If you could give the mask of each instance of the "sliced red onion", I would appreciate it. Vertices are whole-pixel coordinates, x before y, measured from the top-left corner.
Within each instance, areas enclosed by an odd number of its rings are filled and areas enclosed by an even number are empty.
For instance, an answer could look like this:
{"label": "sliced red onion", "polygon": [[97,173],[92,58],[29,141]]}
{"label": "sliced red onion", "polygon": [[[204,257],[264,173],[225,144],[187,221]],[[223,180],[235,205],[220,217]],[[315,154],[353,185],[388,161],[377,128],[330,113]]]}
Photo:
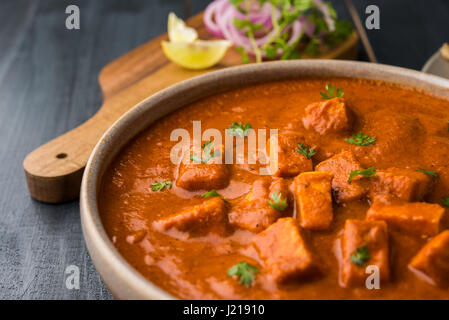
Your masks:
{"label": "sliced red onion", "polygon": [[[231,41],[235,46],[239,46],[245,49],[250,55],[255,55],[255,51],[252,44],[245,31],[237,28],[234,23],[234,19],[248,19],[254,24],[258,24],[262,25],[262,29],[255,32],[255,42],[258,48],[261,48],[269,42],[276,34],[277,30],[273,30],[272,12],[274,8],[277,20],[282,15],[277,7],[273,7],[270,2],[265,2],[263,6],[259,7],[258,1],[254,1],[246,14],[241,12],[227,0],[214,0],[206,9],[204,16],[204,22],[209,32],[215,36],[224,38]],[[289,33],[288,44],[291,45],[300,40],[303,33],[307,34],[310,38],[314,38],[315,25],[307,21],[305,17],[300,18],[284,28],[280,33],[282,34]],[[335,28],[335,24],[328,6],[321,0],[314,0],[315,7],[323,14],[323,18],[332,32]],[[282,50],[278,50],[278,57],[283,54]],[[267,56],[262,52],[263,59]]]}
{"label": "sliced red onion", "polygon": [[299,19],[299,20],[303,26],[304,30],[304,32],[309,38],[313,38],[314,33],[315,29],[315,24],[312,22],[307,21],[307,19],[303,16],[302,15]]}
{"label": "sliced red onion", "polygon": [[222,14],[217,17],[217,23],[219,26],[223,34],[223,37],[228,40],[232,41],[237,47],[239,45],[234,41],[236,41],[231,34],[229,29],[229,21],[233,20],[234,15],[235,17],[235,11],[237,11],[234,7],[229,5],[223,10]]}
{"label": "sliced red onion", "polygon": [[220,27],[217,22],[217,17],[219,17],[223,8],[229,4],[228,0],[216,0],[209,4],[205,10],[203,18],[205,26],[212,35],[219,37],[223,37],[223,33]]}
{"label": "sliced red onion", "polygon": [[293,21],[291,34],[288,44],[291,45],[293,44],[301,38],[303,32],[304,26],[304,24],[299,20]]}
{"label": "sliced red onion", "polygon": [[267,2],[260,8],[256,8],[256,11],[253,11],[248,14],[248,17],[252,23],[256,24],[260,24],[268,28],[272,28],[271,9],[271,4]]}
{"label": "sliced red onion", "polygon": [[330,9],[329,8],[327,4],[326,4],[321,0],[314,0],[314,3],[318,10],[323,14],[323,18],[326,22],[328,26],[328,27],[331,32],[335,30],[335,22],[331,15]]}

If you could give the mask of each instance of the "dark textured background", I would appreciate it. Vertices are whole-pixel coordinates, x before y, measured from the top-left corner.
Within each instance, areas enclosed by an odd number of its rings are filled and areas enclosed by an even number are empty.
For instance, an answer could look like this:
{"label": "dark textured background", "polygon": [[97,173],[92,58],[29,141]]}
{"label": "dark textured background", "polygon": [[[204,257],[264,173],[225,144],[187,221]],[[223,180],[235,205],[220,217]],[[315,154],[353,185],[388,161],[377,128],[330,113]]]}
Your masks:
{"label": "dark textured background", "polygon": [[[0,0],[0,228],[0,299],[112,299],[93,267],[82,238],[78,202],[55,206],[35,202],[28,196],[22,166],[22,162],[27,153],[49,140],[80,124],[94,114],[101,104],[101,95],[97,81],[97,75],[102,67],[117,57],[165,31],[167,14],[172,10],[182,17],[185,11],[183,0],[80,0]],[[421,68],[425,62],[445,41],[449,41],[449,0],[370,0],[354,0],[361,15],[368,4],[378,4],[381,10],[381,31],[367,31],[380,62],[417,69]],[[65,28],[65,7],[70,4],[79,5],[81,12],[81,31],[70,31]],[[65,289],[65,267],[72,264],[77,265],[81,272],[81,289],[72,291]],[[192,0],[192,14],[199,11],[210,1],[204,0]],[[349,17],[342,1],[333,1],[341,17]]]}

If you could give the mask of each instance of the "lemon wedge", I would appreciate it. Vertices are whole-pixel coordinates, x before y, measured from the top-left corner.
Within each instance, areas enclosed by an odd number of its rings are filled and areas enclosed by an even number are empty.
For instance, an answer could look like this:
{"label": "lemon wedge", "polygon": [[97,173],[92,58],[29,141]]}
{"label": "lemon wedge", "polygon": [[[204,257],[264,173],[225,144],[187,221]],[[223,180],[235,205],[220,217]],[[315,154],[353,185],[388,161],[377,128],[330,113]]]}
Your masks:
{"label": "lemon wedge", "polygon": [[190,43],[184,42],[172,42],[162,41],[162,47],[165,54],[171,61],[187,69],[197,70],[209,68],[217,64],[225,55],[227,51],[231,46],[231,42],[226,40],[214,40],[208,41],[198,40]]}
{"label": "lemon wedge", "polygon": [[193,42],[198,39],[198,35],[195,29],[186,26],[185,22],[177,17],[174,13],[170,13],[168,17],[168,34],[170,42],[184,42],[189,43]]}

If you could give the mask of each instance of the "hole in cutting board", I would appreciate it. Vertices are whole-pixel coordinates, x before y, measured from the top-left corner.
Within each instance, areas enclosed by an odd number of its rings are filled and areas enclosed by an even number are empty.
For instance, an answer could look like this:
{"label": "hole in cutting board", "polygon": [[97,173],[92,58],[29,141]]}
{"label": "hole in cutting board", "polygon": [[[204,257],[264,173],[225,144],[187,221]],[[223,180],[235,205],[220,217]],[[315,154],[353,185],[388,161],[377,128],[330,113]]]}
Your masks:
{"label": "hole in cutting board", "polygon": [[61,154],[57,154],[56,157],[58,159],[65,159],[68,155],[65,153],[59,153]]}

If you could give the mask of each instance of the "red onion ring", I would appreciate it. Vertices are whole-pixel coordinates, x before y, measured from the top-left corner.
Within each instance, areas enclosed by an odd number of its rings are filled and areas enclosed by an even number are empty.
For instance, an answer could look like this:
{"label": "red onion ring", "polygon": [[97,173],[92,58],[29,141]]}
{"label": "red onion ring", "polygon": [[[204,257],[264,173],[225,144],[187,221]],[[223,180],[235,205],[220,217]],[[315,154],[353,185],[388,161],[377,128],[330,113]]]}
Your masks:
{"label": "red onion ring", "polygon": [[335,24],[334,20],[331,15],[331,13],[328,6],[321,0],[314,0],[314,3],[317,8],[323,15],[323,17],[327,24],[329,29],[331,32],[335,30]]}
{"label": "red onion ring", "polygon": [[[255,44],[260,49],[275,37],[278,30],[273,30],[272,12],[274,8],[277,19],[281,16],[280,10],[269,2],[265,2],[261,8],[258,1],[254,0],[249,7],[246,14],[242,13],[228,0],[214,0],[206,9],[204,15],[204,23],[207,29],[212,35],[230,40],[235,46],[239,46],[245,49],[250,55],[255,55],[253,44],[246,34],[245,30],[241,30],[236,27],[234,23],[234,19],[249,19],[251,23],[261,25],[262,29],[255,32]],[[287,42],[290,46],[301,39],[303,33],[314,39],[315,24],[307,21],[306,17],[302,16],[295,21],[284,28],[279,34],[290,33]],[[321,0],[313,0],[316,8],[322,15],[330,31],[335,30],[335,23],[330,10],[326,3]],[[278,50],[278,56],[282,55],[282,50]],[[263,58],[266,58],[265,52],[262,53]]]}
{"label": "red onion ring", "polygon": [[205,10],[203,18],[205,26],[212,35],[219,37],[223,37],[223,33],[219,25],[218,25],[216,20],[218,15],[216,14],[221,11],[222,11],[224,6],[229,4],[227,0],[217,0],[215,1],[214,1],[210,4],[208,6]]}

